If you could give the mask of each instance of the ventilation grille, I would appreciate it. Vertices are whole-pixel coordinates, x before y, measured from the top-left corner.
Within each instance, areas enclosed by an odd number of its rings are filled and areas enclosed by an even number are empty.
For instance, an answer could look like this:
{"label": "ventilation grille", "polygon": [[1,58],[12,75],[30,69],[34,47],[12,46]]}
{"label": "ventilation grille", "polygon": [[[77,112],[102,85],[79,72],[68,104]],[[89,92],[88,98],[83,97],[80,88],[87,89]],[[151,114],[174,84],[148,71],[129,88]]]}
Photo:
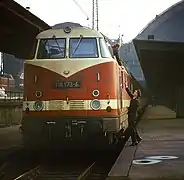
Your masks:
{"label": "ventilation grille", "polygon": [[64,101],[60,100],[52,100],[54,101],[50,101],[49,104],[49,110],[64,110]]}
{"label": "ventilation grille", "polygon": [[70,103],[70,110],[84,110],[85,108],[85,101],[83,100],[71,100]]}

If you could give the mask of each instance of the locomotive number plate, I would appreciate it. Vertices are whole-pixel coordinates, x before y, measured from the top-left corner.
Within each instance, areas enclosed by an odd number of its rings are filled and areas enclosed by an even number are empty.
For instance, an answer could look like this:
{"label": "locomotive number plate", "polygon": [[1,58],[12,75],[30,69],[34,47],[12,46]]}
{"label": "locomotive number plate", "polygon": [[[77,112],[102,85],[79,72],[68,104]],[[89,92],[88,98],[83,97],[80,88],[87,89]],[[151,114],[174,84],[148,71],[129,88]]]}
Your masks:
{"label": "locomotive number plate", "polygon": [[56,88],[80,88],[80,82],[78,81],[58,81],[60,80],[56,81]]}

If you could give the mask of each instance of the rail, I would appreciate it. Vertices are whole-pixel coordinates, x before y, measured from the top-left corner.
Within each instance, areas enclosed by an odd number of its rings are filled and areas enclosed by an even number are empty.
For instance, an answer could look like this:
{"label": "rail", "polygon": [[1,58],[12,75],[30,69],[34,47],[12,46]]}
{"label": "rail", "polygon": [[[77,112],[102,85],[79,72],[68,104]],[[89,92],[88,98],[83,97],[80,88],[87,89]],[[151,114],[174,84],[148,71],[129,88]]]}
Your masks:
{"label": "rail", "polygon": [[[29,171],[24,173],[18,177],[13,180],[29,180],[27,179],[35,180],[41,178],[39,179],[43,179],[43,178],[38,176],[43,174],[42,173],[41,166],[37,166],[36,168],[32,169]],[[76,179],[77,180],[88,180],[92,172],[92,170],[96,162],[93,163],[86,169],[81,173],[80,174]],[[66,173],[62,172],[57,172],[61,175],[60,176],[64,177],[65,176],[64,174]],[[44,176],[44,178],[46,180],[47,180],[47,177],[48,176]],[[53,175],[51,176],[54,178],[55,178],[54,176],[56,175]],[[52,177],[50,176],[48,178],[49,179]],[[55,176],[57,176],[58,179],[58,174]],[[71,172],[71,176],[72,178],[72,174]]]}
{"label": "rail", "polygon": [[29,170],[31,171],[26,172],[18,177],[13,180],[30,180],[28,179],[33,180],[37,178],[37,177],[40,173],[40,166],[37,166],[36,168]]}
{"label": "rail", "polygon": [[83,173],[80,173],[82,174],[78,176],[77,180],[83,180],[87,179],[90,175],[91,171],[92,173],[92,168],[93,168],[96,162],[95,162],[87,168]]}

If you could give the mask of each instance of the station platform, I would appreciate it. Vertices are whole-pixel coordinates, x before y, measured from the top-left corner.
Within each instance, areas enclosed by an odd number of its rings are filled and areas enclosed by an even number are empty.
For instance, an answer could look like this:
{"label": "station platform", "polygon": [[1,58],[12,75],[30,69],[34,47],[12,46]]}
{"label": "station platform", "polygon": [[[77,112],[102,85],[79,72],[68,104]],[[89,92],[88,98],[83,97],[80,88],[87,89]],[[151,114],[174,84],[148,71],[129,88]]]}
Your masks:
{"label": "station platform", "polygon": [[109,173],[107,180],[123,180],[125,179],[132,180],[165,179],[173,180],[178,179],[184,179],[184,173],[183,169],[184,165],[184,132],[183,134],[184,126],[184,119],[176,119],[176,114],[171,110],[163,106],[152,107],[148,106],[145,113],[142,118],[138,126],[138,130],[143,139],[138,145],[134,147],[130,146],[130,141],[127,142],[125,147],[122,151],[119,156]]}

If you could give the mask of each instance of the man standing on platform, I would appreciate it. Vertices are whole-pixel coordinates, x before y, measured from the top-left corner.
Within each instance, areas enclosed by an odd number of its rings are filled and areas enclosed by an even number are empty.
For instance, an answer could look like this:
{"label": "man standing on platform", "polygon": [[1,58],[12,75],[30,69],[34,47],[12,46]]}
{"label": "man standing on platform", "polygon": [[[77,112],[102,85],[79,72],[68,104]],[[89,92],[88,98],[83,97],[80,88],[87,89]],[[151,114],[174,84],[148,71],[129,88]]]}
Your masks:
{"label": "man standing on platform", "polygon": [[137,111],[139,106],[139,102],[138,99],[141,95],[141,94],[140,90],[135,90],[133,94],[132,94],[127,85],[126,83],[125,87],[126,85],[126,90],[130,97],[131,97],[130,106],[128,108],[128,121],[129,125],[126,139],[127,141],[130,136],[131,136],[132,142],[132,144],[130,145],[134,146],[138,144],[142,139],[139,135],[136,128],[136,121]]}

